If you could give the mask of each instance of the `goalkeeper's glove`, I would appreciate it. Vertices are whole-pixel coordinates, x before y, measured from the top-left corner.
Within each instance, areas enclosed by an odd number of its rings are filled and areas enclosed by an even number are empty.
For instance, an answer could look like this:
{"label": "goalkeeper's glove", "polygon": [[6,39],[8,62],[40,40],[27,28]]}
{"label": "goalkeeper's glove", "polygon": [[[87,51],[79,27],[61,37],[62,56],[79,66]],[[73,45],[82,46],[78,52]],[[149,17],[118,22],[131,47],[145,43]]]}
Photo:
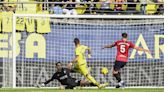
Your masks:
{"label": "goalkeeper's glove", "polygon": [[41,87],[45,87],[45,84],[43,83],[42,82]]}
{"label": "goalkeeper's glove", "polygon": [[43,83],[39,85],[38,83],[37,86],[38,88],[43,87],[45,87],[45,84]]}

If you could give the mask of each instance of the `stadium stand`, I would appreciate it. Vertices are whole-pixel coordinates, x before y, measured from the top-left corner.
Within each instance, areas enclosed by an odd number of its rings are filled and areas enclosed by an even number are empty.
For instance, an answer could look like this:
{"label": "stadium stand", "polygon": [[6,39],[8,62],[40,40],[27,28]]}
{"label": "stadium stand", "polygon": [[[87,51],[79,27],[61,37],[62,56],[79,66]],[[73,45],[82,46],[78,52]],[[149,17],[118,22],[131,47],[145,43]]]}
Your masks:
{"label": "stadium stand", "polygon": [[[4,4],[1,3],[0,8],[1,11],[14,11],[12,12],[20,11],[24,11],[36,13],[42,11],[49,11],[49,13],[54,14],[71,14],[75,15],[80,14],[101,14],[99,15],[105,14],[109,15],[116,14],[144,14],[148,15],[157,14],[163,14],[164,12],[164,5],[161,3],[164,3],[164,0],[147,0],[145,3],[144,0],[3,0]],[[27,2],[31,4],[25,4],[21,3],[17,4],[12,4],[15,2]],[[39,2],[44,2],[42,3],[37,3]],[[5,3],[8,2],[9,2],[9,4]],[[53,3],[48,3],[48,2],[52,2]],[[72,4],[69,3],[72,2]],[[157,4],[160,3],[162,4]]]}

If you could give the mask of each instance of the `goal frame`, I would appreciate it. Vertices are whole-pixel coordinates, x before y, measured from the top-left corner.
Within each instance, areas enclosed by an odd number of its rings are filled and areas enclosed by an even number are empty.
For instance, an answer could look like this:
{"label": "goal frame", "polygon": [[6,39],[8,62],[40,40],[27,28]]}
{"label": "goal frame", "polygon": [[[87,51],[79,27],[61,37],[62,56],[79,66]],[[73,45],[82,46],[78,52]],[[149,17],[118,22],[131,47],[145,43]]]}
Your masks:
{"label": "goal frame", "polygon": [[[15,32],[16,28],[16,18],[19,17],[49,17],[64,18],[74,18],[87,19],[85,18],[90,19],[97,19],[95,18],[102,19],[110,19],[108,18],[113,19],[164,19],[164,16],[162,15],[64,15],[48,14],[13,14],[12,19],[13,20],[12,23],[13,23],[12,26],[12,38],[13,36],[12,45],[13,45],[12,48],[12,58],[13,56],[12,63],[13,61],[12,66],[13,66],[12,73],[13,74],[12,77],[12,88],[16,88],[16,30]],[[164,87],[150,87],[152,86],[142,87],[139,86],[135,87],[127,87],[130,88],[164,88]]]}

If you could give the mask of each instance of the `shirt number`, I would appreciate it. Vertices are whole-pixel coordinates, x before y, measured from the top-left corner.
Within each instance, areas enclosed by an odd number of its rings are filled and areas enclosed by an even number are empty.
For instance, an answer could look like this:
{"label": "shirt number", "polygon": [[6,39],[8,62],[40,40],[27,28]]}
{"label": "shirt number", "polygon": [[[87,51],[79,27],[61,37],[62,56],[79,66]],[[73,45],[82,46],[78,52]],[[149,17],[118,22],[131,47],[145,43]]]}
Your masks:
{"label": "shirt number", "polygon": [[120,51],[121,53],[125,53],[125,45],[120,45]]}

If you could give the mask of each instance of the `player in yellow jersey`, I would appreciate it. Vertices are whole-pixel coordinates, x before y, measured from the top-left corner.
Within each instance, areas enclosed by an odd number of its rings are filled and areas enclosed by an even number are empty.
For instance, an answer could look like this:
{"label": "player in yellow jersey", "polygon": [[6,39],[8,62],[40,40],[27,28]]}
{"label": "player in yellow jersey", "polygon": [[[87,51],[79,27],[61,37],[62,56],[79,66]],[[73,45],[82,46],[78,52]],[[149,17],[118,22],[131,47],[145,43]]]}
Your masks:
{"label": "player in yellow jersey", "polygon": [[88,56],[90,59],[91,55],[91,50],[88,46],[82,45],[80,44],[80,40],[77,38],[74,39],[75,47],[75,55],[76,55],[72,62],[68,64],[70,65],[68,66],[72,66],[72,64],[75,64],[75,68],[74,66],[75,71],[76,71],[82,74],[83,75],[90,81],[99,88],[101,88],[106,86],[109,84],[99,84],[91,75],[88,68],[85,55],[85,51],[87,50],[88,52]]}

